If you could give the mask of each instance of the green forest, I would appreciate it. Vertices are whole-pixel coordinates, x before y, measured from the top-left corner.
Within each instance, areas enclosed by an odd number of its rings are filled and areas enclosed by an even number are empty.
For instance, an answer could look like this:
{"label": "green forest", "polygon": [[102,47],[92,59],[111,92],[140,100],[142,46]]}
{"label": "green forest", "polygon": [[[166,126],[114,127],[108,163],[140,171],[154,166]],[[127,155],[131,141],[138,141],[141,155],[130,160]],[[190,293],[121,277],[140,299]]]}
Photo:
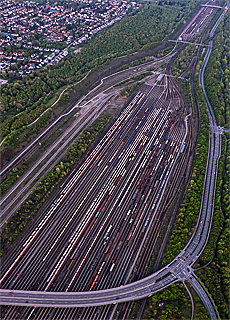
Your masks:
{"label": "green forest", "polygon": [[212,53],[208,62],[205,73],[205,85],[207,94],[214,111],[216,119],[218,125],[227,127],[230,123],[229,111],[230,109],[229,93],[230,87],[230,72],[229,68],[230,58],[229,52],[230,48],[229,31],[229,15],[226,15],[223,20],[220,24],[216,31],[216,34],[213,43],[213,48]]}
{"label": "green forest", "polygon": [[176,283],[163,290],[152,295],[148,302],[148,307],[145,313],[144,318],[149,320],[158,319],[185,319],[185,314],[189,316],[191,306],[191,302],[187,292],[184,287],[183,283]]}

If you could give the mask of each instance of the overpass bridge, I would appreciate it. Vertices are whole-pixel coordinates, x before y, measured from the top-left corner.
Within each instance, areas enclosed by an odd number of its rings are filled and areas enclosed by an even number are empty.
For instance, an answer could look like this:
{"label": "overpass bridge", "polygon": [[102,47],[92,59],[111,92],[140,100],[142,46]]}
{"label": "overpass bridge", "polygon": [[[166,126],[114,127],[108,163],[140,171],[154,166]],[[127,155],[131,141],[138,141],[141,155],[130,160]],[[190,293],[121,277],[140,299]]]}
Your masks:
{"label": "overpass bridge", "polygon": [[203,4],[200,6],[204,7],[217,8],[221,9],[222,7],[214,5]]}

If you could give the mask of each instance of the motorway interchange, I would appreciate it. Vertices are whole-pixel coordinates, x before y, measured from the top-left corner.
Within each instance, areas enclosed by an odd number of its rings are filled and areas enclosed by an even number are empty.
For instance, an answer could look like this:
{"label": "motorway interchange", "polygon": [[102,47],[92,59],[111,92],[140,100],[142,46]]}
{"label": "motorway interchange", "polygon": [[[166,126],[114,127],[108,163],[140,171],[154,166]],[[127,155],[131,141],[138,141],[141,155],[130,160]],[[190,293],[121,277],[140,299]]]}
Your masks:
{"label": "motorway interchange", "polygon": [[[195,233],[186,247],[170,265],[148,277],[124,286],[131,265],[142,245],[150,224],[157,224],[155,217],[157,208],[164,192],[168,179],[181,152],[184,148],[185,128],[180,120],[185,114],[183,101],[172,80],[165,75],[161,80],[157,80],[153,86],[143,85],[138,92],[123,109],[118,118],[98,143],[87,155],[70,178],[62,187],[59,194],[39,218],[35,227],[21,241],[20,245],[7,261],[3,261],[1,276],[2,287],[10,290],[1,290],[1,303],[35,306],[88,306],[115,303],[145,297],[176,281],[186,279],[196,290],[213,319],[217,318],[215,311],[203,287],[196,279],[191,266],[204,249],[210,230],[215,192],[216,172],[220,152],[219,135],[215,130],[215,119],[208,101],[210,125],[213,130],[211,134],[203,197],[199,219]],[[13,319],[17,317],[42,319],[50,317],[71,319],[74,317],[82,319],[97,318],[106,318],[111,311],[109,307],[70,309],[5,307],[5,319]],[[200,72],[200,81],[203,86],[203,72],[206,62]],[[214,26],[213,33],[220,22],[221,17]],[[65,291],[66,293],[48,293],[51,291]],[[204,62],[208,60],[210,54],[208,50]],[[42,292],[29,292],[25,290],[38,290]],[[114,288],[109,290],[102,290],[106,288]],[[16,291],[22,289],[26,291]]]}

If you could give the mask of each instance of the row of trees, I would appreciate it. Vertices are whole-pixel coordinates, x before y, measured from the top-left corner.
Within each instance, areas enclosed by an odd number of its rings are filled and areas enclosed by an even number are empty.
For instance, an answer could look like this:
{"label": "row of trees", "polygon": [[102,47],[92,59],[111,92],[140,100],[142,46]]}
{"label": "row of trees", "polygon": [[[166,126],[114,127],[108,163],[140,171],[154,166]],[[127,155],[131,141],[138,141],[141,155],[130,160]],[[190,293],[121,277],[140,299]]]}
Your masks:
{"label": "row of trees", "polygon": [[18,165],[19,166],[14,167],[12,171],[9,174],[6,179],[2,182],[0,186],[1,194],[2,195],[13,185],[26,170],[27,169],[27,165],[23,162]]}
{"label": "row of trees", "polygon": [[22,231],[35,215],[50,195],[57,184],[61,182],[72,169],[77,160],[78,162],[90,145],[102,132],[110,120],[109,118],[102,118],[96,120],[88,129],[83,132],[75,144],[72,145],[70,149],[59,163],[43,177],[27,199],[8,220],[0,230],[0,237],[1,247],[0,256],[2,256],[4,252],[15,239],[19,236]]}
{"label": "row of trees", "polygon": [[138,83],[134,83],[133,85],[128,86],[121,91],[121,95],[125,97],[126,98],[132,95],[133,92],[137,90],[137,88],[143,83],[141,82],[142,83],[136,82]]}
{"label": "row of trees", "polygon": [[174,49],[174,44],[170,46],[158,51],[156,55],[157,58],[160,58],[166,55],[171,51],[172,51],[173,47]]}
{"label": "row of trees", "polygon": [[147,71],[147,72],[140,74],[131,78],[131,79],[135,81],[139,81],[148,76],[152,75],[152,72],[151,71]]}
{"label": "row of trees", "polygon": [[186,101],[188,106],[190,106],[192,111],[192,115],[190,115],[194,118],[196,117],[195,110],[194,101],[192,93],[191,80],[191,75],[189,72],[186,76],[186,78],[187,80],[184,79],[182,82],[182,88],[185,98]]}
{"label": "row of trees", "polygon": [[210,319],[210,317],[206,309],[198,296],[195,296],[194,299],[195,305],[194,320],[209,319]]}

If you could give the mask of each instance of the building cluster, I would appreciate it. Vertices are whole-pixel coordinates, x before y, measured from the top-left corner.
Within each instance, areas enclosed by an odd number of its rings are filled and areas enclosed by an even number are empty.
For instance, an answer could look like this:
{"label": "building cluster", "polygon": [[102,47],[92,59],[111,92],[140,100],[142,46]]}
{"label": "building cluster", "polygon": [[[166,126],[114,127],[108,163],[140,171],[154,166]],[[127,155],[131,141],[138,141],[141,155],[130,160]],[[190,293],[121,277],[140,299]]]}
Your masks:
{"label": "building cluster", "polygon": [[2,0],[0,4],[0,43],[1,47],[0,52],[0,71],[4,72],[16,70],[22,75],[26,73],[30,73],[33,69],[44,69],[46,65],[58,63],[69,54],[69,47],[79,45],[84,41],[90,39],[92,35],[105,28],[112,25],[126,14],[130,7],[138,9],[140,5],[136,1],[130,2],[122,0],[74,0],[66,2],[66,4],[59,5],[58,2],[52,2],[47,1],[45,5],[34,1],[10,0]]}

